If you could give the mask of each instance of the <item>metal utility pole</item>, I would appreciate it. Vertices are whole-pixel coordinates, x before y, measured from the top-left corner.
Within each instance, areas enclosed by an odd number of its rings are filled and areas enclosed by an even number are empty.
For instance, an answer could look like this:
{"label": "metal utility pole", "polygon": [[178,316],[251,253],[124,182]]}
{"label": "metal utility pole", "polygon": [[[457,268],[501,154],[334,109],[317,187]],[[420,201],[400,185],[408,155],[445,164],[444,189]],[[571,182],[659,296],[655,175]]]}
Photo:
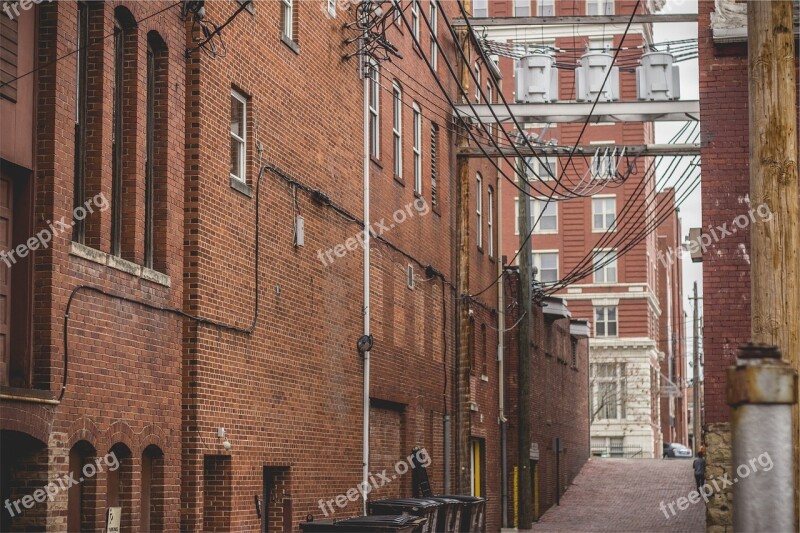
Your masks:
{"label": "metal utility pole", "polygon": [[693,451],[695,456],[700,449],[702,440],[701,435],[702,430],[701,423],[701,411],[700,370],[699,343],[699,321],[698,302],[699,300],[697,282],[695,281],[693,285],[693,297],[688,298],[694,302],[693,309],[693,411],[692,415],[693,427]]}
{"label": "metal utility pole", "polygon": [[[753,342],[776,346],[796,372],[800,355],[800,215],[798,196],[798,126],[796,64],[792,0],[747,1],[749,104],[750,171],[750,198],[752,206],[767,205],[772,215],[768,220],[757,216],[751,227],[751,332]],[[799,476],[798,438],[800,434],[800,412],[795,404],[792,415],[794,494],[795,517],[800,516],[797,483]],[[792,529],[799,529],[796,522]]]}
{"label": "metal utility pole", "polygon": [[[469,277],[470,255],[470,179],[468,158],[458,155],[457,160],[458,194],[457,216],[458,234],[458,255],[457,302],[459,325],[458,348],[456,362],[457,406],[456,410],[456,440],[458,493],[469,494],[471,490],[471,452],[470,448],[471,426],[470,393],[470,368],[471,362],[470,351],[472,331],[469,314],[470,306],[466,298],[470,291]],[[458,30],[457,46],[461,46],[465,52],[466,60],[459,59],[459,78],[465,94],[469,94],[471,52],[468,33],[464,27]],[[457,153],[468,146],[468,136],[465,123],[459,122],[457,134]],[[463,0],[465,11],[471,14],[471,0]]]}
{"label": "metal utility pole", "polygon": [[530,529],[532,525],[532,493],[530,468],[531,428],[531,398],[530,353],[531,343],[530,326],[532,314],[531,283],[531,244],[527,237],[530,232],[529,188],[524,159],[518,157],[516,171],[522,190],[518,200],[519,221],[519,299],[522,316],[518,328],[519,351],[518,382],[519,415],[518,420],[518,453],[519,475],[518,491],[519,507],[519,529]]}

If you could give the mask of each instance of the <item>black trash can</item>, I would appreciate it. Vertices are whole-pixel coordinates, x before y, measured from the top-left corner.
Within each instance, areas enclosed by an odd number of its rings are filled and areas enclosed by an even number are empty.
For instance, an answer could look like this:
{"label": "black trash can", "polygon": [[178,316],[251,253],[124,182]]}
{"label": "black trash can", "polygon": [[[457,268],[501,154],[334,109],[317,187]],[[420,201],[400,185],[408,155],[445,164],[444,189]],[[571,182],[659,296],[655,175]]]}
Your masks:
{"label": "black trash can", "polygon": [[465,533],[482,533],[485,526],[485,507],[486,499],[479,497],[460,495],[442,495],[441,498],[448,498],[457,500],[466,505],[462,509],[459,531]]}
{"label": "black trash can", "polygon": [[369,501],[368,507],[370,515],[396,515],[405,513],[416,516],[427,518],[426,522],[418,531],[418,533],[432,533],[436,530],[439,509],[442,505],[441,503],[424,498],[406,498],[402,499],[388,499]]}
{"label": "black trash can", "polygon": [[326,519],[303,522],[299,524],[301,530],[306,533],[412,533],[422,527],[427,522],[427,518],[406,514],[401,515],[384,515],[362,516],[339,519]]}
{"label": "black trash can", "polygon": [[460,533],[460,529],[462,510],[466,506],[470,505],[455,499],[441,496],[433,496],[425,498],[438,502],[442,504],[438,512],[436,528],[436,533]]}

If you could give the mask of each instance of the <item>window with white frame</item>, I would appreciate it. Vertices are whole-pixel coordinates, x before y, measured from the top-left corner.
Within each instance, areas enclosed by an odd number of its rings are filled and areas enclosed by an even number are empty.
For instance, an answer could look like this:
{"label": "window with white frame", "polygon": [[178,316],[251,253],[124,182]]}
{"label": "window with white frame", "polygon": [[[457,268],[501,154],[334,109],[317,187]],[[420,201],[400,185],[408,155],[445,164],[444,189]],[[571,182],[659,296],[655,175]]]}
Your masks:
{"label": "window with white frame", "polygon": [[555,0],[538,0],[537,5],[537,16],[555,16]]}
{"label": "window with white frame", "polygon": [[482,236],[483,236],[482,213],[482,178],[479,172],[476,177],[476,217],[477,227],[476,236],[476,240],[478,248],[482,248],[483,241]]}
{"label": "window with white frame", "polygon": [[554,201],[549,201],[545,198],[536,198],[531,200],[531,213],[532,219],[535,224],[533,231],[538,234],[557,233],[558,229],[558,203]]}
{"label": "window with white frame", "polygon": [[598,420],[613,420],[626,418],[626,368],[625,363],[606,362],[602,363],[591,363],[590,368],[590,380],[591,386],[590,403],[591,421]]}
{"label": "window with white frame", "polygon": [[605,231],[614,229],[616,221],[616,198],[612,196],[606,197],[596,197],[592,197],[592,206],[593,220],[592,225],[593,231]]}
{"label": "window with white frame", "polygon": [[525,168],[526,174],[529,181],[546,181],[551,180],[555,177],[558,177],[558,172],[557,157],[540,157],[530,157],[526,158],[527,164]]}
{"label": "window with white frame", "polygon": [[327,4],[328,12],[332,17],[336,17],[336,4],[337,0],[328,0],[328,6]]}
{"label": "window with white frame", "polygon": [[481,100],[481,72],[480,67],[477,61],[474,66],[475,76],[475,102],[480,104]]}
{"label": "window with white frame", "polygon": [[614,15],[614,0],[587,0],[587,15]]}
{"label": "window with white frame", "polygon": [[294,40],[294,0],[282,0],[282,31],[284,36],[290,40]]}
{"label": "window with white frame", "polygon": [[415,102],[413,105],[413,144],[412,149],[413,153],[414,175],[414,192],[421,195],[422,193],[422,117],[420,109]]}
{"label": "window with white frame", "polygon": [[617,253],[613,250],[593,250],[594,283],[613,283],[617,282]]}
{"label": "window with white frame", "polygon": [[555,282],[559,280],[558,261],[558,257],[559,255],[557,251],[550,251],[546,252],[533,252],[533,266],[537,268],[538,272],[536,279],[542,282]]}
{"label": "window with white frame", "polygon": [[419,0],[411,0],[410,13],[411,11],[411,27],[413,36],[418,40],[420,35],[419,28],[420,30]]}
{"label": "window with white frame", "polygon": [[393,86],[393,127],[392,125],[393,141],[394,173],[398,178],[402,178],[403,174],[403,157],[402,142],[402,90],[398,83],[394,81]]}
{"label": "window with white frame", "polygon": [[438,47],[437,43],[438,35],[438,0],[431,0],[430,5],[430,13],[429,20],[431,33],[430,48],[430,62],[433,69],[435,72],[437,70],[438,60]]}
{"label": "window with white frame", "polygon": [[614,42],[612,36],[594,37],[589,38],[589,48],[593,51],[603,51],[608,50],[613,51],[614,47]]}
{"label": "window with white frame", "polygon": [[514,0],[514,17],[526,17],[530,16],[530,4],[531,0]]}
{"label": "window with white frame", "polygon": [[488,5],[488,0],[473,0],[472,5],[472,16],[475,18],[484,18],[489,16]]}
{"label": "window with white frame", "polygon": [[394,17],[394,23],[402,28],[402,18],[401,14],[403,9],[401,0],[392,0]]}
{"label": "window with white frame", "polygon": [[493,90],[492,86],[491,79],[487,80],[486,94],[487,102],[485,103],[492,104],[494,101],[493,94]]}
{"label": "window with white frame", "polygon": [[494,257],[494,245],[493,238],[494,240],[493,229],[494,203],[494,192],[492,187],[488,187],[487,192],[487,227],[488,231],[487,238],[487,250],[489,257]]}
{"label": "window with white frame", "polygon": [[370,145],[370,156],[377,158],[380,156],[380,129],[379,108],[380,74],[378,70],[378,64],[372,60],[369,66],[370,87],[369,96],[369,111]]}
{"label": "window with white frame", "polygon": [[616,337],[618,334],[618,316],[617,311],[618,309],[616,305],[606,305],[602,306],[596,306],[594,309],[595,321],[595,337]]}
{"label": "window with white frame", "polygon": [[232,88],[231,93],[231,116],[230,120],[231,154],[231,162],[230,173],[231,177],[242,182],[246,182],[246,160],[247,120],[247,101],[246,97]]}

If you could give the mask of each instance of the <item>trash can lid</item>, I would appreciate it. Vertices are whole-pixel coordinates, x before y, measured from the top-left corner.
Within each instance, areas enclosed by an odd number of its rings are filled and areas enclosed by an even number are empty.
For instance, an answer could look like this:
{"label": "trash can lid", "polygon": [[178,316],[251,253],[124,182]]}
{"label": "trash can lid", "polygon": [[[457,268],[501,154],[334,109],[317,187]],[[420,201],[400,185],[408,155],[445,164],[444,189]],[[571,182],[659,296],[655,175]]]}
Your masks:
{"label": "trash can lid", "polygon": [[409,507],[410,508],[414,507],[424,509],[438,506],[442,503],[431,499],[423,498],[398,498],[396,499],[391,499],[373,500],[368,503],[373,506]]}
{"label": "trash can lid", "polygon": [[481,497],[472,496],[464,495],[438,495],[437,498],[448,498],[457,500],[463,502],[471,503],[475,503],[485,501],[485,499]]}
{"label": "trash can lid", "polygon": [[337,527],[358,526],[404,526],[410,523],[416,523],[427,520],[421,517],[405,514],[401,515],[376,515],[352,517],[336,521],[335,524]]}

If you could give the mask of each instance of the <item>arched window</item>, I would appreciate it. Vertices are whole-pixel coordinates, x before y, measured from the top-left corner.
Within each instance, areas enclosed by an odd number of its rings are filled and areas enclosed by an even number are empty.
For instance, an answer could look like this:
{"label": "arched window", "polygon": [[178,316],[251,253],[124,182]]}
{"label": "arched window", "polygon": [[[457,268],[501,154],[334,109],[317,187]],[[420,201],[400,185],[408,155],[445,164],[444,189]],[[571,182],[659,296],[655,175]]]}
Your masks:
{"label": "arched window", "polygon": [[144,253],[144,266],[166,273],[166,258],[167,226],[168,140],[165,135],[168,130],[168,51],[162,38],[157,32],[152,31],[148,33],[147,47],[146,92],[145,200]]}
{"label": "arched window", "polygon": [[79,441],[71,449],[69,455],[69,471],[74,479],[84,479],[82,483],[74,484],[68,488],[68,498],[67,531],[92,531],[98,529],[95,524],[96,476],[86,476],[83,469],[88,464],[95,465],[96,452],[93,446],[85,441]]}

